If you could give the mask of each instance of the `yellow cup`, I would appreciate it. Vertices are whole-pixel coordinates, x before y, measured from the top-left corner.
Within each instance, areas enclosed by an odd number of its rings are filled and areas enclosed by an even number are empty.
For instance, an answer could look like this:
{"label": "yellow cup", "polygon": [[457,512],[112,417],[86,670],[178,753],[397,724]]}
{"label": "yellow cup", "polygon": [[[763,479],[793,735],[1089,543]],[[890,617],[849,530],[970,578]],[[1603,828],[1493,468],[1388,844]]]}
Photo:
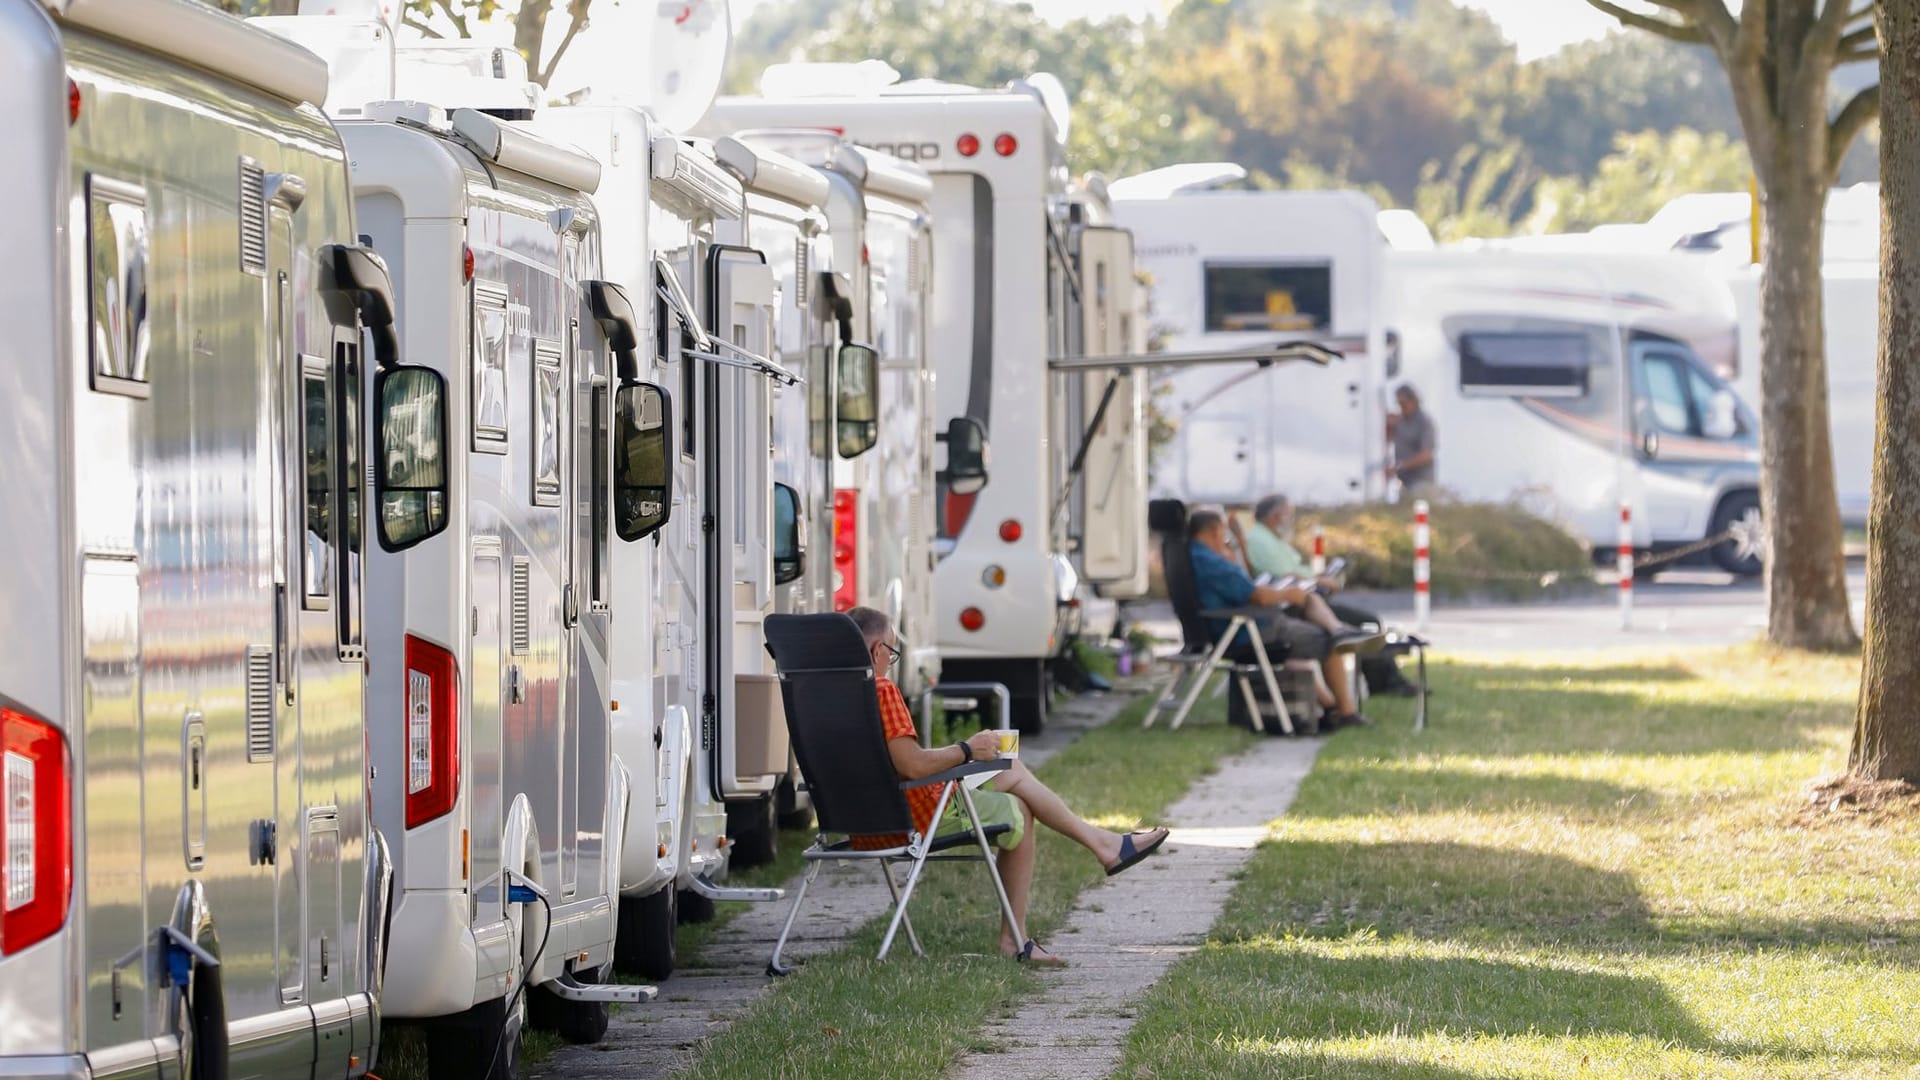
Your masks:
{"label": "yellow cup", "polygon": [[1002,730],[997,732],[998,738],[998,756],[1005,758],[1017,758],[1019,745],[1019,732],[1015,730]]}

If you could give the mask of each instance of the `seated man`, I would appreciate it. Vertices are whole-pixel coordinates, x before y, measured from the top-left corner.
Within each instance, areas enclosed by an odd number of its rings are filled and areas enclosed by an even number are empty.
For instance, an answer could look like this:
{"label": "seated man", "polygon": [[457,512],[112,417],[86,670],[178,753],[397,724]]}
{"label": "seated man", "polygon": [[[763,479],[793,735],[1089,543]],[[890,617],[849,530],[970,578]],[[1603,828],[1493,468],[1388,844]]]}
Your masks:
{"label": "seated man", "polygon": [[[1254,509],[1254,525],[1242,534],[1237,522],[1230,519],[1249,573],[1255,575],[1266,575],[1276,580],[1291,576],[1305,579],[1312,576],[1310,563],[1291,542],[1294,509],[1287,496],[1275,494],[1261,499]],[[1360,659],[1360,667],[1371,693],[1413,696],[1418,689],[1402,675],[1393,656],[1384,654]],[[1342,585],[1337,579],[1323,576],[1317,579],[1323,593],[1328,595],[1327,604],[1332,613],[1345,623],[1384,625],[1378,614],[1330,599],[1332,594],[1339,591]]]}
{"label": "seated man", "polygon": [[[1008,825],[1010,830],[996,838],[999,871],[1016,919],[1025,926],[1035,860],[1035,845],[1031,823],[1036,820],[1088,849],[1113,876],[1133,866],[1157,849],[1168,837],[1168,829],[1156,828],[1122,835],[1089,824],[1078,816],[1017,759],[1008,770],[998,773],[972,793],[981,826]],[[847,612],[864,637],[875,673],[884,734],[896,772],[903,781],[922,778],[975,760],[992,760],[998,757],[998,731],[984,730],[953,746],[921,748],[913,720],[898,686],[886,675],[902,654],[887,615],[872,608],[856,607]],[[936,829],[932,819],[942,786],[933,784],[904,791],[917,828],[924,834],[935,835],[968,828],[959,793],[951,796],[945,816]],[[1002,924],[999,948],[1005,954],[1046,966],[1065,963],[1036,944],[1017,942],[1012,927]]]}
{"label": "seated man", "polygon": [[[1256,621],[1270,657],[1320,661],[1326,684],[1334,698],[1333,718],[1322,725],[1325,730],[1371,723],[1359,711],[1335,646],[1376,636],[1370,632],[1341,623],[1320,597],[1304,587],[1279,588],[1256,585],[1243,569],[1229,544],[1227,523],[1221,513],[1201,509],[1190,516],[1188,526],[1190,549],[1199,603],[1201,610],[1247,607],[1297,607],[1306,618],[1297,619],[1282,613]],[[1228,658],[1242,663],[1252,661],[1251,646],[1244,627],[1226,653]],[[1226,619],[1209,619],[1209,630],[1216,635],[1226,630]]]}

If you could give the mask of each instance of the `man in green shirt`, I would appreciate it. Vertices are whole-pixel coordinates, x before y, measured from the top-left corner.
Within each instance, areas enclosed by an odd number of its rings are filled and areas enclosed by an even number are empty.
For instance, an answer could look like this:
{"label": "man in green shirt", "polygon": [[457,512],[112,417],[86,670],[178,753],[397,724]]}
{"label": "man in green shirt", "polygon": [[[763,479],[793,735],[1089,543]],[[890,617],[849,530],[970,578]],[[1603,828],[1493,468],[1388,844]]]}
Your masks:
{"label": "man in green shirt", "polygon": [[[1309,561],[1291,542],[1294,508],[1286,495],[1273,494],[1256,503],[1252,528],[1240,531],[1237,520],[1231,517],[1249,573],[1256,577],[1266,575],[1275,581],[1291,575],[1304,580],[1316,580],[1335,616],[1348,625],[1385,625],[1377,614],[1334,601],[1331,596],[1342,587],[1337,579],[1324,576],[1315,579]],[[1361,660],[1361,669],[1371,693],[1410,696],[1418,689],[1399,672],[1394,656],[1383,654]]]}

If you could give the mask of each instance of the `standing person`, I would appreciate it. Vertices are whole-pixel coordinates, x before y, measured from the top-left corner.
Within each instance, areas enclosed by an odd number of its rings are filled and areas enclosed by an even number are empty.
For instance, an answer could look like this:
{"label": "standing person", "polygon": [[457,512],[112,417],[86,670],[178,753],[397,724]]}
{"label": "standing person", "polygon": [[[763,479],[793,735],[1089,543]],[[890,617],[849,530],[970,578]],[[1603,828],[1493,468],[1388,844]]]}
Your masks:
{"label": "standing person", "polygon": [[[1085,847],[1112,876],[1135,865],[1159,848],[1170,834],[1164,827],[1119,834],[1084,821],[1016,759],[1008,770],[997,774],[972,793],[981,826],[1006,825],[1010,830],[996,838],[997,864],[1013,913],[1024,927],[1035,864],[1035,842],[1031,825],[1035,820]],[[876,676],[876,687],[886,746],[899,779],[919,779],[976,760],[993,760],[998,757],[998,731],[984,730],[951,747],[923,748],[903,696],[888,674],[902,652],[887,614],[864,606],[846,612],[863,635]],[[928,836],[968,827],[955,797],[936,833],[933,814],[938,804],[938,784],[906,790],[905,794],[918,831]],[[1003,954],[1047,967],[1065,963],[1033,942],[1015,942],[1013,930],[1003,922],[999,947]]]}
{"label": "standing person", "polygon": [[1396,391],[1397,414],[1390,414],[1387,419],[1388,433],[1393,449],[1394,462],[1389,467],[1389,474],[1401,482],[1399,501],[1404,502],[1424,495],[1435,484],[1436,436],[1432,419],[1422,411],[1420,399],[1411,383],[1402,383]]}
{"label": "standing person", "polygon": [[[1311,564],[1292,542],[1294,507],[1286,496],[1274,493],[1256,503],[1253,525],[1243,533],[1235,525],[1249,574],[1266,575],[1276,580],[1291,576],[1306,578],[1311,576]],[[1394,656],[1383,654],[1359,659],[1361,669],[1371,693],[1411,696],[1417,693],[1417,688],[1401,674]],[[1378,614],[1332,599],[1343,586],[1336,578],[1321,576],[1316,580],[1333,614],[1345,623],[1359,626],[1367,624],[1384,625]]]}
{"label": "standing person", "polygon": [[[1241,566],[1228,541],[1229,529],[1221,513],[1199,509],[1188,518],[1189,545],[1199,606],[1202,610],[1237,608],[1250,605],[1280,609],[1275,616],[1255,620],[1265,644],[1282,646],[1268,649],[1269,657],[1318,661],[1334,702],[1334,716],[1323,726],[1326,730],[1371,724],[1360,712],[1336,646],[1379,637],[1374,633],[1341,623],[1318,595],[1303,587],[1279,588],[1257,585]],[[1244,627],[1224,655],[1239,663],[1251,662],[1251,642]],[[1226,631],[1227,619],[1208,619],[1208,631],[1216,636]],[[1284,612],[1289,607],[1300,609],[1305,618],[1296,618]]]}

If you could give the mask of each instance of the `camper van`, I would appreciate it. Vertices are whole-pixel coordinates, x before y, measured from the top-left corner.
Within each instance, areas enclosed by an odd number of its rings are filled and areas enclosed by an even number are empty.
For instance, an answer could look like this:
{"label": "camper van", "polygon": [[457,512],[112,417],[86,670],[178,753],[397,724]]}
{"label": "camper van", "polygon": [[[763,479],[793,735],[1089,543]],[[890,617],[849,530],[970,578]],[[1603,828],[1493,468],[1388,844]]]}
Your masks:
{"label": "camper van", "polygon": [[1134,234],[1136,256],[1151,281],[1154,325],[1169,350],[1230,349],[1303,340],[1325,341],[1341,355],[1328,364],[1183,369],[1166,375],[1162,402],[1176,433],[1155,464],[1153,494],[1200,502],[1247,503],[1277,491],[1309,504],[1332,505],[1382,496],[1382,357],[1386,354],[1381,303],[1387,249],[1375,221],[1378,207],[1363,193],[1228,190],[1225,185],[1245,175],[1240,166],[1199,164],[1170,167],[1111,184],[1115,219]]}
{"label": "camper van", "polygon": [[[8,5],[0,16],[0,72],[15,131],[0,191],[19,211],[0,226],[11,257],[0,313],[16,352],[0,369],[0,515],[0,614],[14,630],[0,654],[0,743],[4,744],[6,896],[0,922],[0,1074],[27,1076],[364,1076],[379,1043],[391,863],[369,810],[367,738],[401,722],[394,710],[368,724],[362,693],[370,642],[366,564],[374,547],[427,543],[443,527],[446,386],[435,373],[401,365],[393,329],[394,293],[379,257],[358,244],[344,149],[316,104],[327,96],[327,68],[315,56],[203,5],[175,0]],[[363,431],[388,457],[363,458]]]}
{"label": "camper van", "polygon": [[539,110],[527,126],[593,155],[604,164],[597,196],[605,275],[636,301],[642,371],[663,389],[669,420],[671,481],[657,507],[664,518],[650,542],[616,547],[611,567],[615,597],[612,675],[615,746],[622,760],[650,760],[651,769],[634,768],[620,873],[622,896],[616,968],[658,979],[672,973],[676,923],[711,916],[714,899],[778,900],[779,890],[727,888],[719,883],[728,868],[727,804],[765,799],[788,769],[784,719],[765,674],[757,627],[772,606],[774,489],[770,440],[776,383],[794,393],[794,373],[767,357],[776,307],[772,273],[761,252],[720,239],[747,212],[743,188],[705,149],[663,129],[644,112],[624,105],[587,104]]}
{"label": "camper van", "polygon": [[1712,547],[1712,559],[1730,573],[1759,572],[1758,450],[1754,415],[1719,374],[1716,360],[1736,338],[1733,304],[1725,284],[1682,256],[1436,251],[1392,253],[1387,303],[1398,345],[1385,364],[1387,379],[1415,387],[1438,432],[1437,486],[1452,495],[1475,500],[1519,499],[1541,513],[1562,521],[1599,550],[1616,544],[1620,505],[1631,507],[1635,546],[1649,549],[1687,544],[1731,532],[1735,536]]}
{"label": "camper van", "polygon": [[[870,66],[789,65],[768,69],[761,98],[721,98],[714,114],[739,129],[810,127],[837,129],[855,143],[912,162],[931,175],[933,301],[927,331],[935,380],[935,440],[945,464],[935,472],[935,632],[942,679],[1003,684],[1012,692],[1012,720],[1025,731],[1044,725],[1049,697],[1048,663],[1066,645],[1065,620],[1079,580],[1066,554],[1066,521],[1051,514],[1064,451],[1052,440],[1052,385],[1046,361],[1061,352],[1066,318],[1065,94],[1056,81],[1043,76],[997,91],[927,82],[854,86]],[[1003,465],[988,475],[988,438]]]}

